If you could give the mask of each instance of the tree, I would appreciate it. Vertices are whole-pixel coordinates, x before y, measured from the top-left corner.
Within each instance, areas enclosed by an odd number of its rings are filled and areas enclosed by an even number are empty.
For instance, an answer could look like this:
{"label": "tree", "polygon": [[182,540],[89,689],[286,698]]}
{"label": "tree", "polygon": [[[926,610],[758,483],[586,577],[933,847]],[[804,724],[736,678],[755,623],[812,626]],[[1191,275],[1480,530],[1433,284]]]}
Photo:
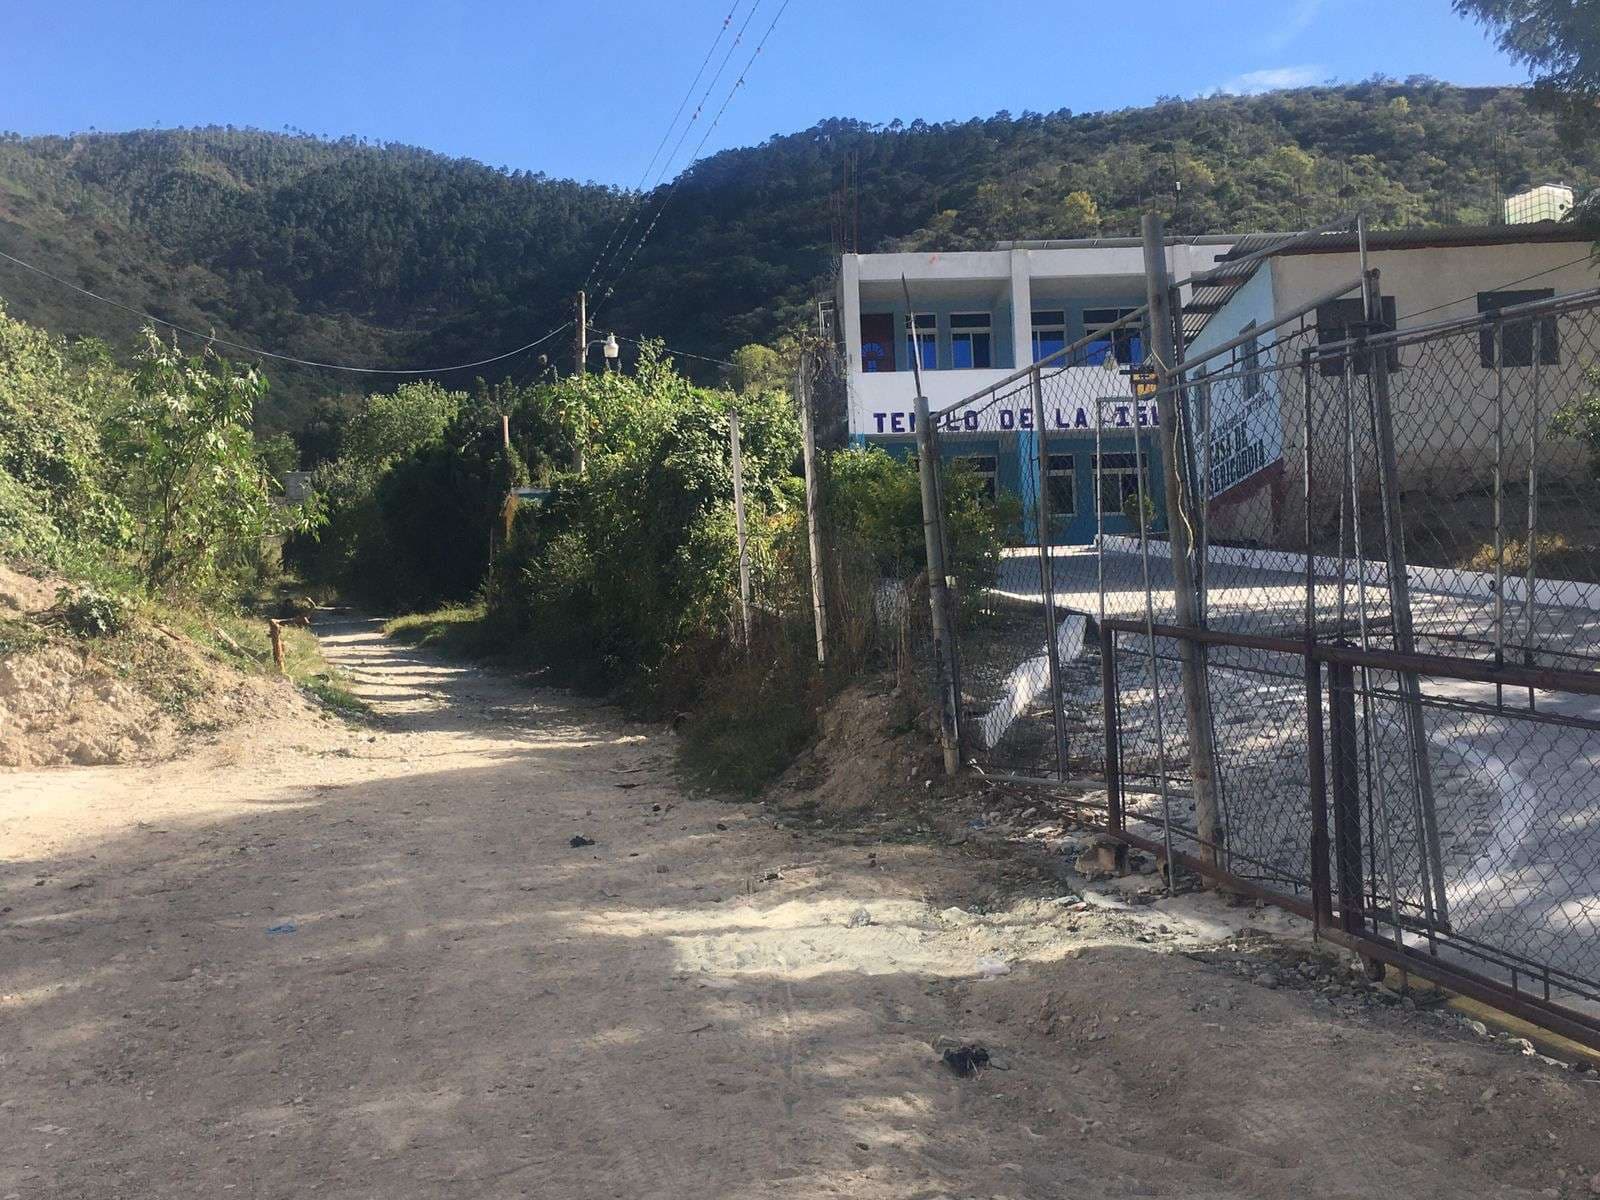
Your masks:
{"label": "tree", "polygon": [[735,390],[741,393],[785,389],[787,382],[786,364],[778,351],[760,344],[749,344],[734,352],[731,382]]}
{"label": "tree", "polygon": [[446,391],[434,381],[402,383],[393,393],[369,395],[353,418],[342,439],[341,454],[380,466],[407,456],[440,438],[457,414],[465,398],[462,393]]}
{"label": "tree", "polygon": [[1092,196],[1084,190],[1076,190],[1067,194],[1062,204],[1062,222],[1064,235],[1070,237],[1088,236],[1099,232],[1101,221],[1099,210]]}
{"label": "tree", "polygon": [[250,432],[254,406],[266,387],[254,369],[237,370],[208,349],[202,356],[188,356],[147,327],[132,386],[122,407],[111,416],[106,438],[110,455],[122,474],[121,490],[133,518],[136,561],[147,590],[204,591],[223,581],[231,570],[246,565],[259,551],[261,539],[281,524],[293,524],[274,513],[268,481]]}
{"label": "tree", "polygon": [[1596,135],[1596,117],[1600,104],[1600,0],[1452,0],[1455,10],[1492,30],[1499,48],[1528,67],[1533,75],[1535,103],[1556,114],[1564,132],[1575,141],[1591,138]]}

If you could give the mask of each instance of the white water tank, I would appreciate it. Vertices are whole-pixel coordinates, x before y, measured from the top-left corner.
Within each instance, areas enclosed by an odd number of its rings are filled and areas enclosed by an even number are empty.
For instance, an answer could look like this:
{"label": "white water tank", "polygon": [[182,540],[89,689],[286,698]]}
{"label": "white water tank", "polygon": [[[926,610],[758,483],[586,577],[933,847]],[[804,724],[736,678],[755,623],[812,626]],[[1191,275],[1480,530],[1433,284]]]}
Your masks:
{"label": "white water tank", "polygon": [[1544,184],[1507,198],[1504,203],[1504,219],[1507,224],[1525,224],[1546,221],[1558,221],[1564,219],[1574,205],[1574,190],[1568,186],[1557,184]]}

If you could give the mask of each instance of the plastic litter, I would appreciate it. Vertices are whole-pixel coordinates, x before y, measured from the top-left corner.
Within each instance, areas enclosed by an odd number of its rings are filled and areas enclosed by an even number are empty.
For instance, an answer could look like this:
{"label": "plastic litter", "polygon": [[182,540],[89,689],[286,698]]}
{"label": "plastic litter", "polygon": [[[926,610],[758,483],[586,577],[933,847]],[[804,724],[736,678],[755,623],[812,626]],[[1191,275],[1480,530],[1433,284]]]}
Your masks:
{"label": "plastic litter", "polygon": [[579,848],[596,845],[594,840],[581,835],[574,835],[569,842],[570,848]]}
{"label": "plastic litter", "polygon": [[980,979],[989,980],[1009,975],[1011,971],[1010,965],[1002,959],[994,957],[983,957],[978,960],[977,969]]}
{"label": "plastic litter", "polygon": [[291,934],[297,932],[297,925],[292,922],[285,922],[269,927],[265,932],[270,935],[276,935]]}

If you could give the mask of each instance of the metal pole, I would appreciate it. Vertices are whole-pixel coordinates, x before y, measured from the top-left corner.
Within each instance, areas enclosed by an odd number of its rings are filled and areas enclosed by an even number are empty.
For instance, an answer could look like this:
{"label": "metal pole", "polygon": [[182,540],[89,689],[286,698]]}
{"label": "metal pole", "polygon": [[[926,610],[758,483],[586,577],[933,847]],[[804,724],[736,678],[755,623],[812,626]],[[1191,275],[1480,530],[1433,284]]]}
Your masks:
{"label": "metal pole", "polygon": [[[1193,506],[1177,451],[1175,390],[1181,386],[1181,374],[1175,372],[1176,350],[1169,304],[1169,289],[1163,223],[1159,214],[1147,213],[1143,220],[1144,259],[1150,323],[1158,385],[1156,395],[1162,463],[1167,482],[1165,493],[1176,625],[1197,627],[1191,536]],[[1215,761],[1214,743],[1204,692],[1204,662],[1196,642],[1186,639],[1179,644],[1182,686],[1188,731],[1190,773],[1195,799],[1196,831],[1202,859],[1216,864],[1223,835],[1218,818],[1212,768]]]}
{"label": "metal pole", "polygon": [[960,766],[959,699],[954,693],[953,651],[946,594],[946,575],[941,516],[938,500],[937,464],[927,398],[919,390],[914,403],[926,562],[935,657],[936,678],[940,707],[940,734],[946,775],[954,777]]}
{"label": "metal pole", "polygon": [[1361,828],[1359,794],[1359,767],[1354,698],[1353,669],[1347,664],[1331,663],[1329,669],[1334,749],[1333,768],[1333,855],[1339,895],[1341,927],[1351,935],[1365,930],[1361,851]]}
{"label": "metal pole", "polygon": [[1115,833],[1125,829],[1125,814],[1121,781],[1117,711],[1116,633],[1102,622],[1099,628],[1103,714],[1104,718],[1104,769],[1107,789],[1108,827]]}
{"label": "metal pole", "polygon": [[[1532,347],[1530,413],[1528,442],[1529,460],[1527,471],[1527,565],[1524,602],[1523,659],[1525,667],[1534,665],[1533,649],[1537,616],[1535,596],[1537,577],[1536,566],[1538,526],[1538,458],[1540,439],[1542,321],[1535,318],[1532,322],[1531,337]],[[1529,711],[1536,710],[1536,692],[1529,687]]]}
{"label": "metal pole", "polygon": [[[1496,667],[1504,665],[1505,636],[1504,563],[1504,431],[1505,423],[1504,400],[1504,322],[1497,320],[1492,334],[1496,387],[1495,405],[1493,503],[1495,575],[1494,594],[1495,661]],[[1496,708],[1504,705],[1504,689],[1502,684],[1496,683]]]}
{"label": "metal pole", "polygon": [[1064,781],[1067,776],[1068,754],[1062,678],[1053,587],[1052,543],[1048,489],[1049,459],[1042,391],[1042,375],[1036,366],[1030,374],[1031,401],[1035,427],[1037,484],[1035,509],[1038,544],[1041,594],[1047,645],[1047,657],[1052,704],[1058,777]]}
{"label": "metal pole", "polygon": [[1091,481],[1096,521],[1096,570],[1098,613],[1098,620],[1103,625],[1106,618],[1105,551],[1104,513],[1102,492],[1103,454],[1103,429],[1104,399],[1098,395],[1094,398],[1095,411],[1093,468]]}
{"label": "metal pole", "polygon": [[742,460],[739,415],[737,411],[729,411],[729,428],[738,557],[740,610],[744,645],[748,651],[751,643],[752,628],[751,615],[751,584],[742,471]]}
{"label": "metal pole", "polygon": [[819,525],[819,483],[817,471],[814,420],[811,385],[814,362],[814,351],[807,350],[802,354],[796,382],[796,394],[800,410],[810,573],[817,660],[819,667],[826,667],[827,628],[825,584],[821,535]]}
{"label": "metal pole", "polygon": [[[1395,945],[1400,946],[1403,940],[1399,916],[1398,876],[1395,869],[1389,804],[1382,770],[1377,768],[1375,760],[1382,756],[1372,704],[1373,688],[1370,670],[1362,665],[1362,724],[1368,752],[1368,786],[1369,804],[1376,814],[1375,826],[1381,842],[1390,894],[1390,909],[1393,920]],[[1357,573],[1357,622],[1361,649],[1365,652],[1371,649],[1367,605],[1365,543],[1360,508],[1360,472],[1358,468],[1350,386],[1351,360],[1348,354],[1343,359],[1342,369],[1345,412],[1345,486],[1350,507],[1352,537]],[[1429,913],[1428,927],[1432,938],[1431,909],[1424,903],[1424,912]],[[1336,640],[1344,641],[1343,616]],[[1426,871],[1424,867],[1424,901],[1427,895]]]}
{"label": "metal pole", "polygon": [[1332,908],[1331,895],[1325,741],[1322,698],[1322,667],[1308,655],[1305,664],[1308,744],[1307,748],[1309,795],[1311,810],[1310,871],[1314,923],[1318,929],[1331,921]]}
{"label": "metal pole", "polygon": [[[1356,351],[1364,356],[1370,375],[1370,412],[1379,467],[1391,612],[1396,648],[1402,653],[1414,653],[1414,638],[1388,366],[1388,344],[1381,344],[1375,353],[1366,343]],[[1432,784],[1428,739],[1421,702],[1420,682],[1416,672],[1399,672],[1398,681],[1405,703],[1406,722],[1419,806],[1421,810],[1430,880],[1431,901],[1440,926],[1449,926],[1448,905],[1444,890],[1442,854]],[[1382,323],[1380,272],[1375,267],[1367,275],[1364,297],[1368,332]]]}

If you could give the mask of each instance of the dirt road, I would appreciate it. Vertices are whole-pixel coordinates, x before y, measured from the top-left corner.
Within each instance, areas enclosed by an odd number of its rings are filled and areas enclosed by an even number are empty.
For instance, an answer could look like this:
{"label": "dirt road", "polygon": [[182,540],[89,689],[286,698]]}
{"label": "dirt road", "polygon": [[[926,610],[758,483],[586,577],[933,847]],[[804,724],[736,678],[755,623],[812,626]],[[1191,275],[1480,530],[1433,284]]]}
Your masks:
{"label": "dirt road", "polygon": [[[998,864],[954,849],[792,831],[758,808],[683,797],[672,780],[669,741],[598,708],[394,647],[352,622],[323,632],[383,718],[379,729],[291,722],[242,732],[172,765],[0,776],[0,1199],[194,1197],[549,1198],[1281,1196],[1587,1196],[1600,1163],[1595,1085],[1397,1012],[1341,1011],[1310,993],[1173,953],[1200,936],[1170,913],[1132,915],[1006,891]],[[997,1061],[976,1078],[959,1078],[939,1063],[940,1038],[982,1041]],[[983,982],[982,960],[1004,961],[1007,975]]]}

